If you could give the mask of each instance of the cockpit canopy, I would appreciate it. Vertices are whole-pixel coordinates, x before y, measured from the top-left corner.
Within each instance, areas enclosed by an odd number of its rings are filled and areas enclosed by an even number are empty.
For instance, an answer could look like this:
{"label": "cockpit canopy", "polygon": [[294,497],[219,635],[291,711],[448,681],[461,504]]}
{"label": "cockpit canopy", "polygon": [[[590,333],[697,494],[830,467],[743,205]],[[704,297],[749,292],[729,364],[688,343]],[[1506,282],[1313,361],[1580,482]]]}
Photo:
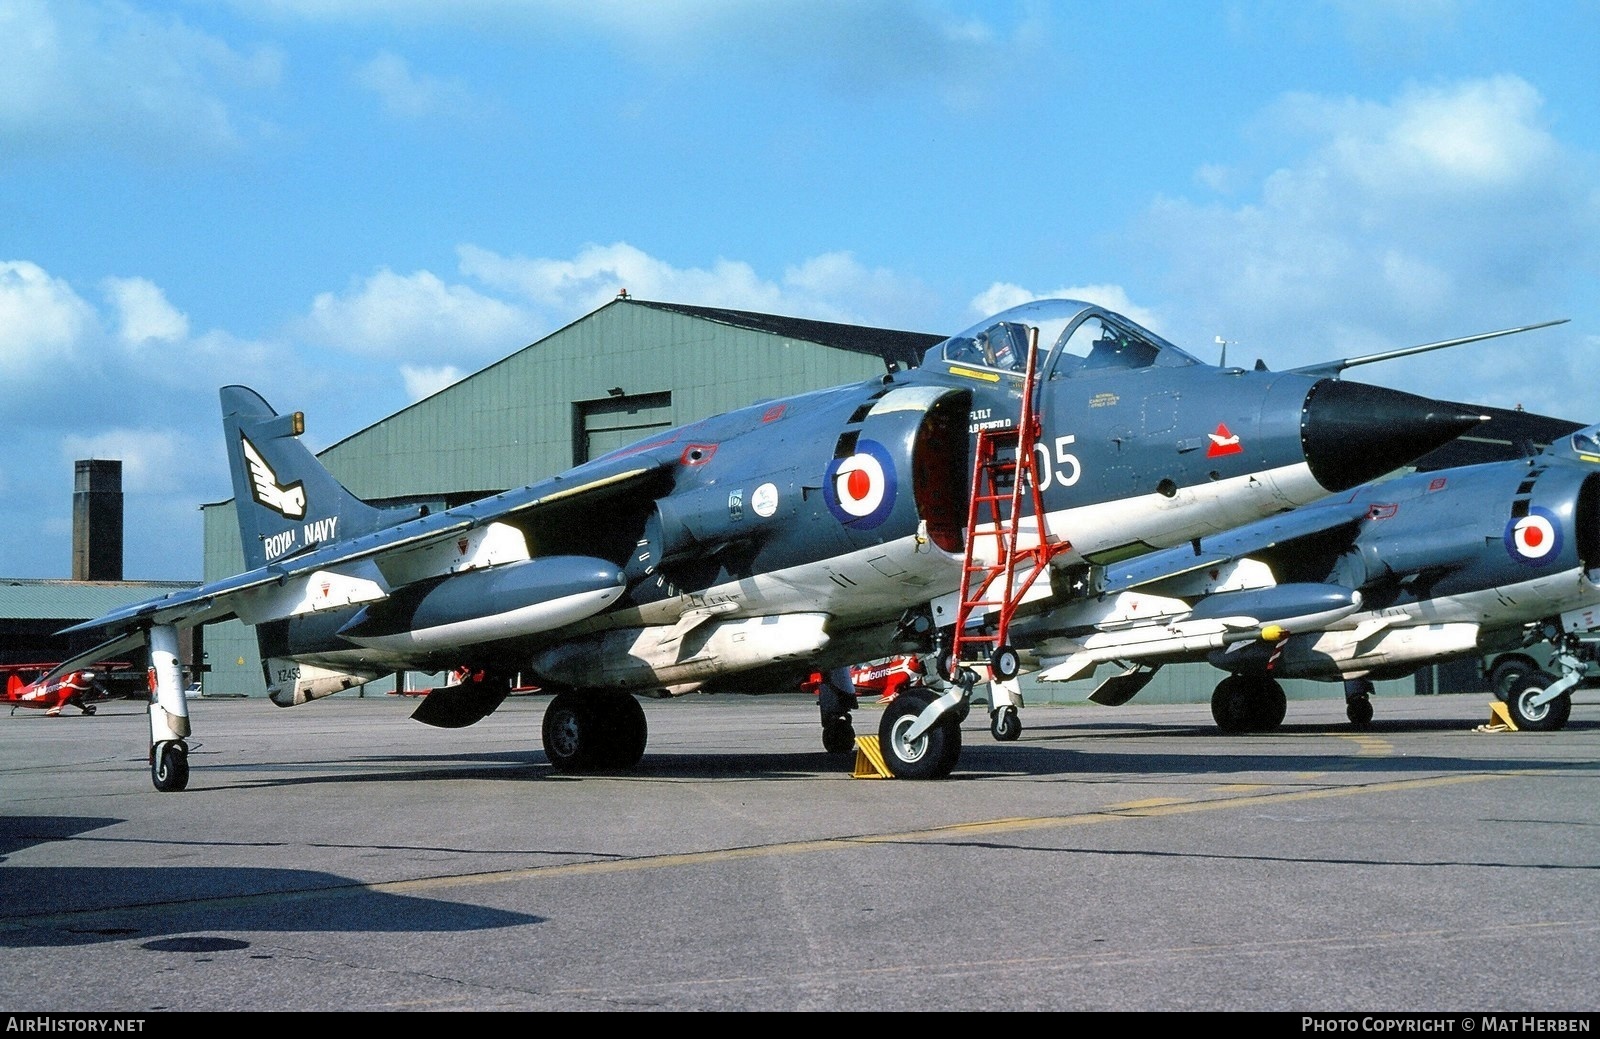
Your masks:
{"label": "cockpit canopy", "polygon": [[1086,376],[1107,370],[1129,370],[1155,366],[1170,367],[1200,364],[1199,360],[1127,318],[1094,305],[1075,300],[1053,299],[1029,302],[1000,313],[931,348],[925,360],[1021,373],[1026,367],[1031,330],[1038,329],[1038,372],[1047,379]]}
{"label": "cockpit canopy", "polygon": [[1572,433],[1570,440],[1570,446],[1573,453],[1587,461],[1600,460],[1600,426],[1592,426]]}

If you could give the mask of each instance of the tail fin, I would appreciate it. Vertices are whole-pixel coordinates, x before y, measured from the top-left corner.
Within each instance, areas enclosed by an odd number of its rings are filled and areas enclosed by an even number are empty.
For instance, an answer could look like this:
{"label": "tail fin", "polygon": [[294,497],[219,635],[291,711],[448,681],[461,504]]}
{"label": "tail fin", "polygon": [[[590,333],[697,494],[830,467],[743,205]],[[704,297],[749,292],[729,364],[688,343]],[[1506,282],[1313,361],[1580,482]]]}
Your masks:
{"label": "tail fin", "polygon": [[247,568],[254,569],[332,541],[354,538],[419,515],[416,509],[379,509],[349,493],[298,438],[304,428],[303,412],[279,416],[261,396],[246,387],[234,385],[221,388],[222,415],[243,552]]}
{"label": "tail fin", "polygon": [[6,690],[8,697],[16,696],[23,689],[25,684],[17,674],[13,673],[8,676]]}

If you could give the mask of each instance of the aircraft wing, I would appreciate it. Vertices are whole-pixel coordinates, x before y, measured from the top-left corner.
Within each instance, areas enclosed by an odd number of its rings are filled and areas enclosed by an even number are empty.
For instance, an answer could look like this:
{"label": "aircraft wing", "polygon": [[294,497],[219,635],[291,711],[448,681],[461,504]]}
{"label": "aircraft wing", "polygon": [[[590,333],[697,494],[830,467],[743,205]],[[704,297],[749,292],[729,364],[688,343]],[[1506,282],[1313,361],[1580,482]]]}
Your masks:
{"label": "aircraft wing", "polygon": [[570,505],[586,497],[596,500],[635,490],[676,458],[645,456],[638,456],[552,478],[438,513],[413,519],[356,538],[328,543],[242,574],[120,608],[102,616],[64,629],[60,634],[105,631],[114,637],[102,646],[69,662],[80,667],[119,650],[142,644],[142,631],[154,623],[190,627],[228,619],[249,608],[250,597],[320,576],[333,583],[343,583],[349,595],[361,595],[344,601],[368,601],[386,596],[391,588],[377,565],[382,559],[456,541],[489,525],[515,518],[520,520],[554,504]]}
{"label": "aircraft wing", "polygon": [[1360,522],[1367,517],[1369,506],[1365,501],[1348,500],[1343,502],[1315,505],[1286,512],[1183,545],[1151,552],[1105,569],[1099,592],[1112,594],[1198,571],[1262,552],[1299,539],[1347,528],[1353,537]]}

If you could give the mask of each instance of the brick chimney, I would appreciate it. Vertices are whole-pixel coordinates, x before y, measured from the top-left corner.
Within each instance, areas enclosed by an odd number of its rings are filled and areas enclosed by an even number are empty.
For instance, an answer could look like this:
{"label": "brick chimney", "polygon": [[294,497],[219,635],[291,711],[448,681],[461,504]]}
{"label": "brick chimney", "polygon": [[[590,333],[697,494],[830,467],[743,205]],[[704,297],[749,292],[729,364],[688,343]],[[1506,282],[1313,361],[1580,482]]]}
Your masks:
{"label": "brick chimney", "polygon": [[123,577],[123,519],[122,464],[121,460],[80,460],[75,463],[75,478],[73,508],[73,542],[72,579],[82,581],[121,581]]}

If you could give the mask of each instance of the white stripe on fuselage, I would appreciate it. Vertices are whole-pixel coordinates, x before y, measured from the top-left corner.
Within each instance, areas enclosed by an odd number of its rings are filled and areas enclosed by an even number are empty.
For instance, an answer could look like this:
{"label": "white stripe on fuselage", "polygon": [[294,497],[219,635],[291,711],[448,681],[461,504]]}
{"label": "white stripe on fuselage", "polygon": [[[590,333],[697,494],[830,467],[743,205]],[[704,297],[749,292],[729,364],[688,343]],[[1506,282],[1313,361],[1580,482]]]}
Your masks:
{"label": "white stripe on fuselage", "polygon": [[[960,591],[963,557],[940,549],[924,536],[904,538],[823,560],[724,583],[699,591],[593,617],[561,630],[563,639],[611,628],[673,626],[688,611],[733,604],[719,616],[729,619],[795,612],[827,612],[835,632],[892,619],[900,610]],[[1055,558],[1056,566],[1079,562],[1084,556],[1138,542],[1162,548],[1230,528],[1326,496],[1304,463],[1183,489],[1171,498],[1154,493],[1051,512],[1047,529],[1072,543],[1072,550]],[[1025,547],[1033,542],[1035,525],[1030,520],[1018,542]],[[392,666],[405,667],[404,653],[396,653]],[[350,656],[371,662],[372,649]],[[348,655],[341,651],[325,658],[336,661]]]}
{"label": "white stripe on fuselage", "polygon": [[[1071,543],[1071,549],[1053,558],[1057,567],[1080,563],[1101,553],[1134,545],[1164,548],[1217,533],[1327,497],[1329,492],[1315,480],[1306,464],[1300,463],[1259,473],[1180,488],[1172,497],[1150,493],[1081,506],[1052,509],[1047,501],[1047,529],[1056,540]],[[1038,545],[1037,525],[1026,517],[1019,526],[1018,547],[1029,548]],[[980,526],[979,554],[985,548],[981,531],[994,529]]]}

